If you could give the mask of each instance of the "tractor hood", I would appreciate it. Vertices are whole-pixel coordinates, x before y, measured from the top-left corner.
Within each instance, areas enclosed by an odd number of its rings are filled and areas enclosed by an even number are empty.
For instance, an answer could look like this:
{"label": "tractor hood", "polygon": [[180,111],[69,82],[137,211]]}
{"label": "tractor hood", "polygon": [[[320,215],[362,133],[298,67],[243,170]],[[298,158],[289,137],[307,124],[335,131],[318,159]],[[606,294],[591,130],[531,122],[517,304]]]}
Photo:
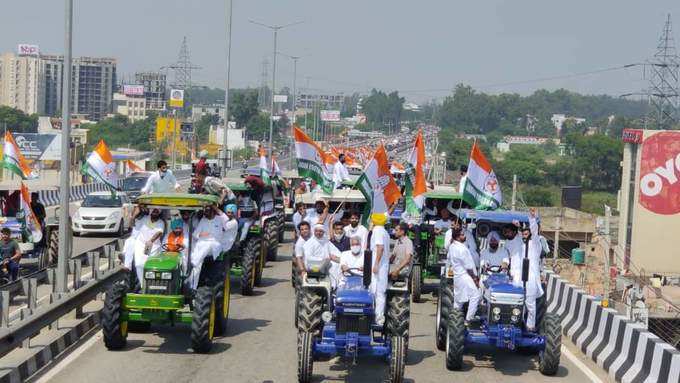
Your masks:
{"label": "tractor hood", "polygon": [[363,279],[360,277],[348,277],[345,287],[338,289],[336,300],[336,306],[353,307],[370,307],[373,303],[373,296],[368,290],[363,287]]}
{"label": "tractor hood", "polygon": [[145,264],[144,269],[146,271],[173,271],[179,267],[180,259],[181,256],[180,253],[172,252],[165,252],[158,255],[154,256],[148,258]]}

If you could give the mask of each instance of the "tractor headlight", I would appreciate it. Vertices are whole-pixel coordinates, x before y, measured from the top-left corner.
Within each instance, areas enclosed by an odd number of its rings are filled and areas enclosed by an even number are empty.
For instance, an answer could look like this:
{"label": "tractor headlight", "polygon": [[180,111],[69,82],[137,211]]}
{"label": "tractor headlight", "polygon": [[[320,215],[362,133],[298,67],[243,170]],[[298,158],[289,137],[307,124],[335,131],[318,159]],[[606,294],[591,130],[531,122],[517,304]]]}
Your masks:
{"label": "tractor headlight", "polygon": [[513,308],[512,313],[513,316],[518,316],[518,318],[521,314],[521,310],[518,308]]}
{"label": "tractor headlight", "polygon": [[172,273],[170,272],[162,272],[161,275],[161,279],[164,280],[168,280],[172,279]]}
{"label": "tractor headlight", "polygon": [[146,271],[144,275],[145,279],[155,279],[155,272],[151,271]]}
{"label": "tractor headlight", "polygon": [[493,320],[496,322],[500,321],[501,317],[499,313],[494,313],[493,316]]}
{"label": "tractor headlight", "polygon": [[322,313],[321,318],[322,319],[324,323],[329,323],[332,319],[332,313],[328,311],[326,311]]}
{"label": "tractor headlight", "polygon": [[492,309],[492,313],[493,313],[495,317],[496,315],[500,316],[501,310],[501,308],[499,307],[495,307]]}

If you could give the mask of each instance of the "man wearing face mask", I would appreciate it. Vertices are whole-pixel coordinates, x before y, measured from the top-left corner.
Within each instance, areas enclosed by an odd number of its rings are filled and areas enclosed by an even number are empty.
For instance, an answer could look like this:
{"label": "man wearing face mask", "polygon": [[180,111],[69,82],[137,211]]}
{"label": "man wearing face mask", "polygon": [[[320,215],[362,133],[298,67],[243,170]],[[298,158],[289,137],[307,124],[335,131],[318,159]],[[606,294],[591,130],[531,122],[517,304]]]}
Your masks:
{"label": "man wearing face mask", "polygon": [[[124,249],[124,269],[131,270],[134,260],[135,269],[138,281],[143,281],[143,275],[144,265],[148,257],[159,252],[161,247],[161,239],[165,230],[165,225],[161,217],[161,213],[159,209],[152,209],[148,215],[142,217],[135,226],[134,234],[125,242]],[[139,206],[134,216],[136,218],[145,210]]]}
{"label": "man wearing face mask", "polygon": [[385,320],[385,314],[386,292],[388,280],[390,255],[390,236],[384,227],[387,221],[387,216],[383,213],[372,213],[371,218],[373,224],[370,248],[373,254],[372,263],[372,273],[371,284],[369,289],[375,298],[375,303],[376,315],[375,320],[378,325],[383,325]]}
{"label": "man wearing face mask", "polygon": [[191,254],[191,263],[193,267],[191,272],[190,281],[192,289],[197,289],[202,266],[206,257],[211,256],[215,259],[220,255],[223,249],[223,244],[221,240],[224,235],[224,229],[227,218],[215,205],[204,208],[203,217],[194,230],[193,237],[193,248]]}
{"label": "man wearing face mask", "polygon": [[365,250],[367,246],[367,242],[368,232],[367,228],[363,226],[360,222],[360,213],[357,211],[353,211],[350,216],[350,224],[344,227],[345,235],[351,238],[352,237],[357,236],[361,238],[361,242],[362,250]]}
{"label": "man wearing face mask", "polygon": [[341,252],[348,251],[350,248],[350,242],[349,237],[346,236],[344,232],[343,226],[341,222],[335,222],[333,225],[333,236],[330,242]]}
{"label": "man wearing face mask", "polygon": [[504,270],[507,270],[509,259],[509,252],[503,247],[499,247],[500,237],[496,231],[492,231],[487,235],[488,247],[481,252],[481,262],[484,267],[500,267]]}
{"label": "man wearing face mask", "polygon": [[340,282],[341,287],[346,281],[346,277],[343,273],[349,272],[351,268],[354,275],[363,275],[364,253],[361,244],[363,239],[357,235],[350,238],[350,250],[342,252],[340,258],[340,264],[343,275]]}
{"label": "man wearing face mask", "polygon": [[160,160],[157,164],[158,170],[149,177],[145,186],[141,190],[141,194],[167,193],[176,192],[180,187],[180,186],[172,172],[168,168],[166,161]]}
{"label": "man wearing face mask", "polygon": [[341,153],[338,157],[338,162],[334,165],[334,169],[332,179],[334,183],[336,189],[342,186],[343,181],[349,181],[350,179],[348,171],[345,165],[346,159],[344,153]]}

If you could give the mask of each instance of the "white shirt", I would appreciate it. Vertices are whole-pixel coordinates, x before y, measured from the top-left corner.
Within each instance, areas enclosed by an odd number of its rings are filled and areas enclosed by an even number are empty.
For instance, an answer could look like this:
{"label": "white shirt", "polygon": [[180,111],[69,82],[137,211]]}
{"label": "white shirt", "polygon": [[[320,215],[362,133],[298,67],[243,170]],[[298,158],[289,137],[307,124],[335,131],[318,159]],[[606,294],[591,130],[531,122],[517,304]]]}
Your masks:
{"label": "white shirt", "polygon": [[[473,260],[478,269],[480,262],[480,257],[478,251],[477,245],[471,230],[466,228],[465,233],[466,237],[465,244],[468,249]],[[448,247],[452,242],[452,229],[448,229],[445,235],[445,246]]]}
{"label": "white shirt", "polygon": [[454,278],[463,276],[464,275],[469,275],[467,270],[474,270],[475,268],[474,262],[467,247],[462,242],[454,241],[449,247],[447,255],[447,261],[452,268],[454,273]]}
{"label": "white shirt", "polygon": [[465,175],[461,177],[459,184],[459,188],[458,192],[461,193],[465,192],[464,191],[465,185],[467,179],[467,175]]}
{"label": "white shirt", "polygon": [[347,169],[344,164],[343,164],[339,161],[334,165],[332,180],[335,184],[336,189],[343,181],[350,180],[349,174]]}
{"label": "white shirt", "polygon": [[238,220],[234,219],[228,219],[225,214],[223,221],[223,234],[221,238],[224,251],[229,251],[233,245],[235,241],[236,237],[238,233]]}
{"label": "white shirt", "polygon": [[221,242],[221,238],[223,234],[224,226],[224,219],[222,215],[216,215],[213,219],[209,219],[205,217],[202,218],[194,230],[193,236],[196,241],[208,241],[212,240]]}
{"label": "white shirt", "polygon": [[165,174],[162,178],[159,170],[155,172],[147,179],[147,183],[141,190],[142,194],[157,193],[166,193],[175,192],[180,186],[172,172],[168,169]]}
{"label": "white shirt", "polygon": [[[139,224],[136,238],[140,241],[145,243],[151,240],[155,235],[159,233],[163,233],[165,226],[163,220],[159,218],[159,219],[154,222],[151,219],[149,215],[139,220]],[[153,247],[160,246],[161,242],[161,235],[153,244]]]}
{"label": "white shirt", "polygon": [[361,242],[362,250],[366,250],[367,244],[368,231],[362,224],[358,224],[356,228],[352,227],[351,225],[347,225],[344,229],[345,233],[350,239],[354,236],[361,236]]}
{"label": "white shirt", "polygon": [[307,240],[306,240],[301,236],[299,236],[295,244],[294,249],[294,254],[296,258],[303,258],[304,256],[304,246]]}
{"label": "white shirt", "polygon": [[341,267],[344,266],[351,269],[352,268],[358,269],[363,267],[364,262],[364,258],[363,251],[359,254],[355,255],[350,251],[346,251],[341,253],[340,259],[340,263]]}
{"label": "white shirt", "polygon": [[372,263],[374,267],[377,257],[377,246],[382,244],[383,248],[383,253],[381,258],[379,268],[389,268],[390,250],[390,238],[389,234],[383,226],[374,226],[372,232],[370,247],[373,255]]}
{"label": "white shirt", "polygon": [[509,253],[505,247],[499,246],[495,252],[493,252],[489,249],[484,249],[481,253],[481,262],[488,266],[501,266],[503,262],[509,263]]}
{"label": "white shirt", "polygon": [[298,212],[296,211],[293,215],[292,220],[294,227],[295,232],[299,235],[299,230],[298,226],[303,220],[303,219],[302,215]]}
{"label": "white shirt", "polygon": [[313,236],[303,245],[305,267],[308,268],[310,261],[314,261],[318,262],[323,260],[330,259],[330,255],[340,256],[340,252],[330,241],[326,240],[320,240]]}
{"label": "white shirt", "polygon": [[448,229],[450,229],[451,224],[451,220],[446,220],[440,219],[436,221],[435,220],[434,228],[439,230],[444,231]]}
{"label": "white shirt", "polygon": [[[537,222],[535,218],[530,218],[529,222],[532,235],[528,245],[529,275],[526,292],[528,296],[540,297],[543,293],[540,281],[541,261],[541,257],[542,247],[538,230]],[[514,253],[511,253],[510,266],[510,273],[513,279],[514,284],[519,286],[523,284],[522,279],[522,265],[525,255],[526,247],[522,240],[523,239],[519,239],[519,246],[516,246]],[[518,235],[516,238],[522,236]]]}

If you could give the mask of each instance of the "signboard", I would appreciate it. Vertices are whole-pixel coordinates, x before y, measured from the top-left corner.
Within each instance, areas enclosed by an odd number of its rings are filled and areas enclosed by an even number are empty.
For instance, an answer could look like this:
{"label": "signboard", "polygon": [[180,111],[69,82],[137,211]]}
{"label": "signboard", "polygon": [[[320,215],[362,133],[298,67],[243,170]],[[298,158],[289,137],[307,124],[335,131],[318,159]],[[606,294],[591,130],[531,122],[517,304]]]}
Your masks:
{"label": "signboard", "polygon": [[35,160],[59,160],[60,156],[61,136],[57,134],[22,133],[12,133],[14,139],[21,152],[26,159]]}
{"label": "signboard", "polygon": [[340,111],[338,110],[321,110],[320,113],[320,117],[321,121],[328,122],[339,122],[340,120]]}
{"label": "signboard", "polygon": [[39,50],[39,46],[37,45],[25,44],[19,44],[17,50],[18,55],[23,56],[29,56],[38,57],[40,53]]}
{"label": "signboard", "polygon": [[144,92],[145,90],[143,85],[124,85],[123,87],[123,91],[124,95],[129,96],[144,96]]}
{"label": "signboard", "polygon": [[622,141],[624,142],[637,144],[642,143],[643,139],[643,131],[638,129],[624,129],[622,133]]}
{"label": "signboard", "polygon": [[286,95],[274,95],[274,102],[277,103],[287,103],[288,96]]}
{"label": "signboard", "polygon": [[184,105],[184,90],[176,89],[172,89],[170,93],[170,102],[169,100],[170,107],[178,108],[182,108]]}
{"label": "signboard", "polygon": [[642,145],[640,165],[639,194],[639,203],[647,210],[660,215],[672,215],[680,213],[680,132],[674,131],[666,131],[653,134],[642,141]]}

